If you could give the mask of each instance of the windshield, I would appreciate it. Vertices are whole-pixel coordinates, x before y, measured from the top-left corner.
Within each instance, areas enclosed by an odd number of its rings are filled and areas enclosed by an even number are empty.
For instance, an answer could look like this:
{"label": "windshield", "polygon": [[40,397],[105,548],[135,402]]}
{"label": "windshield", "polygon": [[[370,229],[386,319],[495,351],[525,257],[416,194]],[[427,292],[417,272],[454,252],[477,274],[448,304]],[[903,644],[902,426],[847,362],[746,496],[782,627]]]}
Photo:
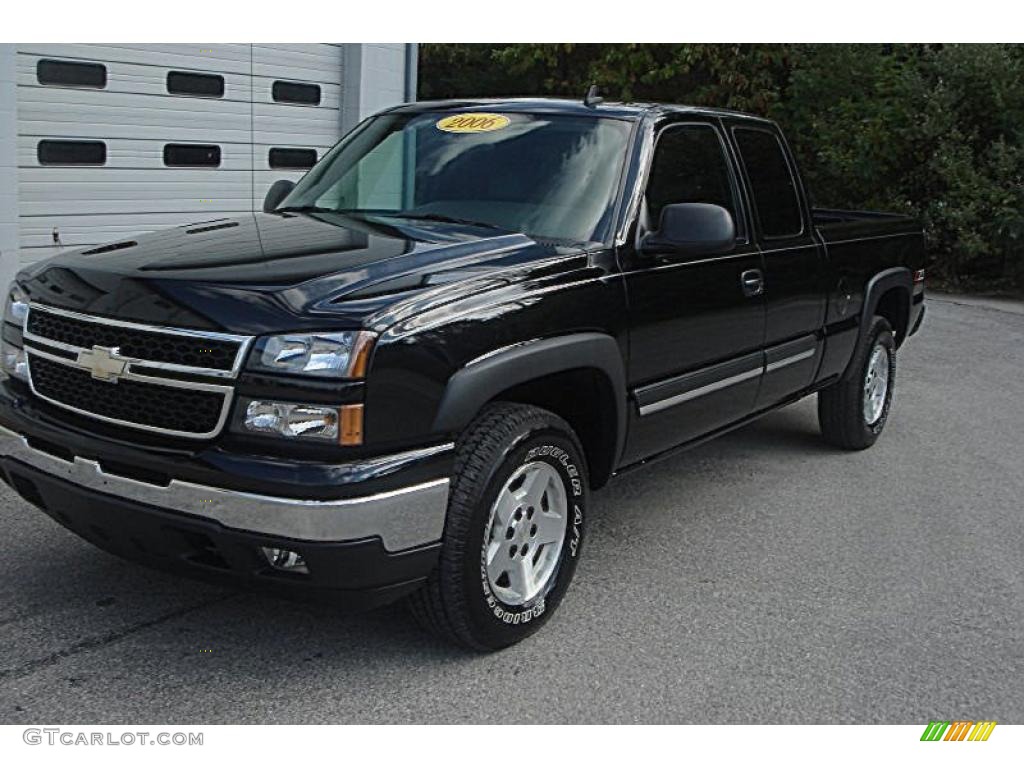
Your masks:
{"label": "windshield", "polygon": [[551,239],[577,241],[605,241],[630,132],[629,122],[588,116],[436,112],[387,114],[374,118],[331,151],[299,183],[278,208],[345,212],[352,215],[467,222]]}

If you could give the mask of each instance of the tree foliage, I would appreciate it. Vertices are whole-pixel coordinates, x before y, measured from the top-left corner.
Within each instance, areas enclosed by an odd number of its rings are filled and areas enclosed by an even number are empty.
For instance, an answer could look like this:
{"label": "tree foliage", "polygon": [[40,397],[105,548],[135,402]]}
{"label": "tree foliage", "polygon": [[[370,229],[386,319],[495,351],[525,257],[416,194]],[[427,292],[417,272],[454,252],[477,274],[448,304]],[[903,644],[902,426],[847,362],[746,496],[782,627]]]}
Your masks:
{"label": "tree foliage", "polygon": [[762,114],[779,121],[787,132],[816,205],[903,211],[917,216],[925,223],[933,275],[959,287],[1024,286],[1024,47],[1012,45],[617,44],[563,44],[499,45],[438,44],[421,46],[420,94],[421,99],[479,96],[552,95],[580,98],[592,82],[612,101],[659,101],[723,107]]}

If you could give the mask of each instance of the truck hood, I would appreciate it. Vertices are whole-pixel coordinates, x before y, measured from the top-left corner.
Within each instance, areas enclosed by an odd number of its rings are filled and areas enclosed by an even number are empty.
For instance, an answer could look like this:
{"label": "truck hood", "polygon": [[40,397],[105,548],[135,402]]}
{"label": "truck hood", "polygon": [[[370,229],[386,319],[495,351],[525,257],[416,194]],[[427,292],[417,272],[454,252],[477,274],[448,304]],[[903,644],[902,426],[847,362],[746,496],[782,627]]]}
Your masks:
{"label": "truck hood", "polygon": [[483,227],[431,222],[380,224],[336,214],[257,214],[172,228],[93,248],[60,254],[30,267],[18,279],[33,300],[79,312],[151,324],[251,334],[331,327],[384,327],[410,312],[419,312],[511,280],[526,280],[540,268],[546,275],[580,268],[585,245],[569,247]]}

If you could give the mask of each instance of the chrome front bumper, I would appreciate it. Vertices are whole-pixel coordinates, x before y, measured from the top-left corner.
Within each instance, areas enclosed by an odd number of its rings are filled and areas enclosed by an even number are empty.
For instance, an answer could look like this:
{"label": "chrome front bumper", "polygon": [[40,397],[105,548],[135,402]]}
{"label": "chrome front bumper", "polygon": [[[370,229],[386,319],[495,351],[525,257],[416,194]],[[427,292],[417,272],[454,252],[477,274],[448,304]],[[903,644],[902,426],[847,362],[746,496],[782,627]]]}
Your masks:
{"label": "chrome front bumper", "polygon": [[[438,541],[443,533],[449,487],[448,477],[381,493],[362,497],[322,501],[269,496],[201,485],[174,479],[165,487],[105,472],[97,462],[79,457],[69,461],[32,447],[22,435],[0,426],[0,455],[89,490],[209,520],[235,530],[307,541],[334,542],[380,537],[386,550],[394,552]],[[436,446],[436,452],[451,450],[453,445]]]}

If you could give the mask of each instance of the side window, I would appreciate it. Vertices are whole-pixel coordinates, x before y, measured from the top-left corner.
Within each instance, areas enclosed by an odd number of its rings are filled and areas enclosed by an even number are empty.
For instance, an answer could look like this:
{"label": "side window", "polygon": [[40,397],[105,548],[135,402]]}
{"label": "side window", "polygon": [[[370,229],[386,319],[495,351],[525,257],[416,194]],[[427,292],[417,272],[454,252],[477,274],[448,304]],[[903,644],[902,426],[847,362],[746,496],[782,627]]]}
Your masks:
{"label": "side window", "polygon": [[712,126],[704,124],[690,124],[667,128],[660,134],[656,146],[646,193],[649,220],[652,227],[657,227],[663,207],[670,204],[694,202],[716,204],[731,212],[738,231],[742,230],[742,217],[737,215],[736,197],[728,162],[718,133]]}
{"label": "side window", "polygon": [[796,186],[782,145],[774,134],[765,130],[737,128],[734,134],[750,184],[763,235],[767,238],[774,238],[799,235],[804,228]]}

